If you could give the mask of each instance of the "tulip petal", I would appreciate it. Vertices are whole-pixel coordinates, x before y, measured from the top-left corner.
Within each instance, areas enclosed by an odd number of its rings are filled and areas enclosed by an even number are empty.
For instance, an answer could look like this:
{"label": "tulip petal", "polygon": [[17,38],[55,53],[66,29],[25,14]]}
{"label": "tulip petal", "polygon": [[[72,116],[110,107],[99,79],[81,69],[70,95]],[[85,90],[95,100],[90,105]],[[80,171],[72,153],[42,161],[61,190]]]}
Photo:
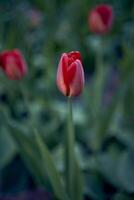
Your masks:
{"label": "tulip petal", "polygon": [[26,74],[27,72],[27,66],[24,58],[21,52],[17,49],[16,49],[12,51],[14,52],[13,53],[15,58],[15,62],[17,66],[21,66],[20,67],[21,74]]}
{"label": "tulip petal", "polygon": [[105,32],[106,27],[105,26],[101,18],[101,17],[97,12],[93,11],[90,13],[89,22],[89,24],[91,24],[90,28],[92,32],[101,33]]}
{"label": "tulip petal", "polygon": [[70,96],[76,96],[80,94],[84,86],[84,72],[83,67],[80,61],[81,60],[77,60],[73,63],[73,66],[75,62],[76,68],[76,70],[75,75],[71,83],[70,84]]}
{"label": "tulip petal", "polygon": [[113,20],[113,14],[112,7],[109,5],[102,4],[101,6],[98,6],[97,5],[96,10],[100,15],[104,24],[107,26],[109,26],[110,24],[110,27]]}
{"label": "tulip petal", "polygon": [[57,75],[57,81],[56,79],[57,85],[58,87],[61,92],[65,95],[67,95],[69,86],[68,83],[67,75],[68,61],[68,57],[66,53],[65,53],[63,54],[62,55],[58,66]]}
{"label": "tulip petal", "polygon": [[67,71],[68,75],[68,83],[70,84],[74,78],[76,71],[76,62],[73,62],[68,68],[68,73]]}
{"label": "tulip petal", "polygon": [[8,50],[3,51],[0,55],[0,65],[2,68],[4,72],[7,76],[9,79],[14,80],[18,80],[22,79],[22,78],[27,72],[27,66],[24,58],[22,54],[19,50],[20,49],[15,49],[10,51]]}
{"label": "tulip petal", "polygon": [[101,4],[92,9],[90,13],[89,14],[88,21],[90,28],[91,31],[99,34],[104,34],[106,33],[111,29],[113,21],[113,11],[112,6],[111,6],[107,4]]}
{"label": "tulip petal", "polygon": [[71,52],[67,54],[69,59],[69,65],[73,63],[74,61],[78,59],[79,60],[82,62],[82,60],[81,55],[79,51],[71,51]]}
{"label": "tulip petal", "polygon": [[10,79],[20,79],[22,74],[21,71],[23,71],[19,69],[17,64],[15,58],[10,55],[9,57],[8,55],[8,61],[5,67],[5,72]]}
{"label": "tulip petal", "polygon": [[62,54],[58,67],[57,74],[56,82],[57,80],[57,85],[60,91],[66,96],[76,96],[80,94],[83,88],[84,84],[84,73],[82,64],[80,58],[81,60],[81,56],[79,52],[77,51],[73,51],[69,53],[66,53]]}

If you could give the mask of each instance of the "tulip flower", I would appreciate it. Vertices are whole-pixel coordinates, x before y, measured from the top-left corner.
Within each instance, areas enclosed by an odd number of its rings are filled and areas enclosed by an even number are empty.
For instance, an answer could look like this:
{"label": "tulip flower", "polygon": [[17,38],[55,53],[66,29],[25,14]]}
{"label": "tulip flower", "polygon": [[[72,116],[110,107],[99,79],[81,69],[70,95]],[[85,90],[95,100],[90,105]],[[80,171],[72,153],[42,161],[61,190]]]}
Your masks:
{"label": "tulip flower", "polygon": [[0,54],[0,66],[9,79],[14,80],[18,80],[22,79],[27,72],[27,66],[24,58],[22,54],[18,49],[13,49],[15,50],[8,50],[4,51],[1,53]]}
{"label": "tulip flower", "polygon": [[84,84],[84,73],[82,64],[81,60],[81,56],[79,52],[77,51],[73,51],[69,53],[63,53],[60,60],[58,67],[57,74],[57,85],[60,91],[66,96],[75,96],[79,95],[82,91]]}
{"label": "tulip flower", "polygon": [[[81,181],[82,177],[80,168],[75,153],[75,132],[73,118],[72,101],[71,97],[79,95],[81,93],[84,86],[84,73],[81,58],[80,52],[76,51],[72,51],[72,52],[62,54],[61,57],[58,67],[57,74],[57,85],[59,89],[64,95],[68,97],[68,104],[67,108],[68,112],[67,123],[67,130],[69,131],[65,131],[64,140],[65,141],[64,146],[65,160],[64,158],[65,174],[65,185],[66,191],[70,199],[80,199],[82,195],[82,190],[79,190],[79,185],[81,185]],[[77,176],[79,174],[78,178]]]}
{"label": "tulip flower", "polygon": [[112,6],[106,4],[102,4],[100,5],[99,5],[92,9],[89,14],[88,19],[89,26],[91,31],[98,34],[103,34],[107,33],[111,29],[113,21],[113,13]]}

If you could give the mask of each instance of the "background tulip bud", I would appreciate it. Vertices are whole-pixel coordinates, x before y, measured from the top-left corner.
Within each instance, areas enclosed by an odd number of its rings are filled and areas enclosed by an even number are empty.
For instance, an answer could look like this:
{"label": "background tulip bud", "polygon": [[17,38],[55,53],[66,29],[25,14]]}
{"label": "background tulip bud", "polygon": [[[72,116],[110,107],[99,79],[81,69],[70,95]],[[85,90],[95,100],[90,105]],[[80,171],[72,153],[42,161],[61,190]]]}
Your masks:
{"label": "background tulip bud", "polygon": [[79,52],[77,51],[73,51],[69,53],[63,53],[60,60],[58,67],[57,74],[57,85],[59,89],[64,95],[69,96],[75,96],[79,95],[82,91],[84,84],[84,74],[83,67],[81,61],[81,56]]}
{"label": "background tulip bud", "polygon": [[14,80],[18,80],[22,79],[25,74],[27,73],[27,66],[23,56],[21,52],[17,49],[9,51],[8,50],[4,51],[0,54],[0,65],[2,68],[4,72],[7,76],[9,79]]}
{"label": "background tulip bud", "polygon": [[104,34],[108,32],[111,29],[113,21],[113,13],[112,6],[106,4],[102,4],[100,5],[99,5],[92,9],[89,14],[88,19],[89,27],[92,32],[100,34]]}

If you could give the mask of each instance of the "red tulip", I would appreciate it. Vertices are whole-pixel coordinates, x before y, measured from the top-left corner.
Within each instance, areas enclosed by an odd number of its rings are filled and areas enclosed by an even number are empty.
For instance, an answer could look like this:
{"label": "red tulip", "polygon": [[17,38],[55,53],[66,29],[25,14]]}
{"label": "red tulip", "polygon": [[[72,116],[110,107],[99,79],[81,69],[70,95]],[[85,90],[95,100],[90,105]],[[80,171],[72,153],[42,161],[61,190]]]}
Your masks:
{"label": "red tulip", "polygon": [[75,96],[79,95],[82,91],[84,84],[84,73],[82,64],[81,60],[81,56],[79,52],[77,51],[73,51],[69,53],[63,53],[60,60],[58,67],[57,74],[57,85],[60,91],[66,96]]}
{"label": "red tulip", "polygon": [[23,77],[27,72],[27,66],[23,56],[21,52],[17,49],[13,50],[10,51],[8,50],[2,52],[0,55],[0,65],[2,68],[4,72],[7,76],[9,79],[14,80],[19,80],[23,78]]}
{"label": "red tulip", "polygon": [[102,4],[100,5],[99,5],[92,9],[89,14],[88,20],[89,26],[91,31],[98,34],[104,34],[106,33],[111,29],[113,21],[113,11],[112,6],[106,4]]}

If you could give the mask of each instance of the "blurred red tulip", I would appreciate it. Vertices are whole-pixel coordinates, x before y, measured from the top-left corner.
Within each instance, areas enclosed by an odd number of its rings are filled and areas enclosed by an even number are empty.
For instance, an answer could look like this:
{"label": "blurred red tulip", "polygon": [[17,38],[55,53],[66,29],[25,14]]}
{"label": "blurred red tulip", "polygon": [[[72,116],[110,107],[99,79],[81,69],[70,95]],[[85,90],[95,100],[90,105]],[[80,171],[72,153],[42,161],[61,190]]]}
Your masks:
{"label": "blurred red tulip", "polygon": [[0,55],[0,65],[2,68],[4,72],[7,76],[9,79],[14,80],[19,80],[23,78],[23,77],[27,72],[27,67],[26,63],[22,54],[18,49],[16,49],[9,51],[10,50],[3,51]]}
{"label": "blurred red tulip", "polygon": [[112,6],[106,4],[102,4],[100,5],[99,5],[92,9],[89,14],[88,19],[89,27],[92,32],[99,34],[104,34],[106,33],[111,29],[113,21],[113,11]]}
{"label": "blurred red tulip", "polygon": [[58,67],[57,74],[57,85],[59,89],[64,95],[69,96],[75,96],[79,95],[82,91],[84,84],[84,74],[83,67],[81,61],[81,56],[79,52],[77,51],[73,51],[69,53],[63,53],[60,60]]}

